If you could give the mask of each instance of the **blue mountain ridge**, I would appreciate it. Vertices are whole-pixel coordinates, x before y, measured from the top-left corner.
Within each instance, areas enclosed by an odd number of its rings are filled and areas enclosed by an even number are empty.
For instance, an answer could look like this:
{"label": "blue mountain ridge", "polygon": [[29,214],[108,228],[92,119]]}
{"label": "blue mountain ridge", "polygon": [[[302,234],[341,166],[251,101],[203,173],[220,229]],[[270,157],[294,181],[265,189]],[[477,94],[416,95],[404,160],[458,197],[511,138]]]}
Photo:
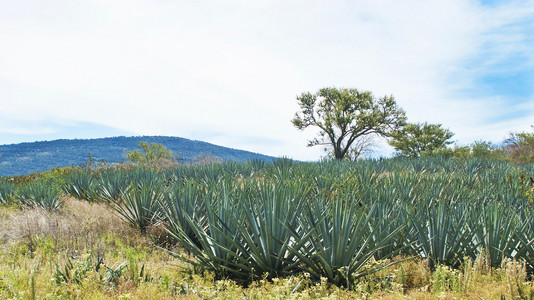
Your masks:
{"label": "blue mountain ridge", "polygon": [[234,161],[241,162],[255,159],[267,161],[275,160],[275,157],[260,154],[216,145],[210,143],[177,137],[161,136],[143,136],[127,137],[122,136],[116,137],[89,139],[65,139],[5,145],[0,145],[0,176],[11,176],[24,175],[48,170],[58,167],[77,166],[89,161],[89,153],[96,162],[103,160],[109,163],[127,162],[126,151],[138,149],[139,142],[143,141],[162,144],[176,155],[179,163],[189,163],[199,156],[216,157],[223,161]]}

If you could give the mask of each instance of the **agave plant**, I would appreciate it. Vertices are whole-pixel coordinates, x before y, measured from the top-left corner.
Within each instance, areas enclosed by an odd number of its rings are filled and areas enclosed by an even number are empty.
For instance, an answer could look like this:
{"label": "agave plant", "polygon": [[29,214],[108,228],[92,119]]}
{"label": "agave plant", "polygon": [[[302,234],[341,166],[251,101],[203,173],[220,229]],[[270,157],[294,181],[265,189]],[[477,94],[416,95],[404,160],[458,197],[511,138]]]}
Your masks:
{"label": "agave plant", "polygon": [[188,219],[192,220],[202,228],[206,228],[207,224],[206,211],[206,206],[202,199],[206,197],[206,193],[203,185],[198,184],[190,180],[183,183],[178,183],[173,186],[168,193],[164,195],[161,209],[166,221],[165,224],[166,229],[174,236],[184,235],[197,246],[201,246],[195,236],[195,232]]}
{"label": "agave plant", "polygon": [[515,240],[519,243],[514,245],[516,251],[514,254],[513,259],[525,261],[529,274],[534,274],[534,220],[532,217],[533,210],[529,210],[520,216],[520,223],[515,232]]}
{"label": "agave plant", "polygon": [[[374,252],[373,257],[377,260],[387,259],[400,254],[405,254],[409,255],[415,252],[419,251],[419,245],[416,244],[415,232],[412,227],[406,227],[405,222],[408,218],[405,210],[397,208],[402,207],[401,202],[385,201],[377,201],[373,203],[373,209],[368,212],[371,222],[368,223],[370,232],[376,233],[371,235],[371,245],[384,244]],[[395,235],[386,243],[382,243],[380,239],[389,234],[393,228],[400,228],[399,233]]]}
{"label": "agave plant", "polygon": [[470,221],[467,207],[460,206],[453,197],[449,200],[443,199],[436,201],[438,202],[421,203],[408,210],[410,218],[410,226],[413,226],[417,234],[418,242],[424,258],[428,258],[431,267],[438,263],[442,263],[454,266],[459,264],[465,255],[475,260],[478,246],[475,239],[475,230],[469,226]]}
{"label": "agave plant", "polygon": [[5,180],[1,180],[0,183],[0,204],[7,204],[11,202],[13,194],[15,193],[16,189],[16,185],[12,182],[7,181]]}
{"label": "agave plant", "polygon": [[64,188],[63,188],[66,193],[77,199],[90,201],[95,201],[99,199],[99,194],[97,188],[97,184],[93,174],[85,170],[80,170],[80,171],[72,173],[65,178],[66,182]]}
{"label": "agave plant", "polygon": [[99,188],[100,198],[104,199],[108,201],[112,201],[120,199],[122,192],[127,190],[130,186],[131,180],[124,171],[109,170],[101,174],[98,187]]}
{"label": "agave plant", "polygon": [[[274,163],[229,163],[188,166],[162,172],[140,169],[121,172],[104,172],[96,183],[97,191],[106,198],[112,198],[118,211],[127,221],[141,229],[160,217],[172,236],[195,256],[194,262],[214,271],[219,277],[230,277],[240,281],[249,281],[264,275],[270,277],[287,275],[300,271],[310,272],[314,277],[327,277],[331,282],[348,287],[360,276],[367,274],[365,264],[372,257],[380,259],[402,252],[427,258],[434,264],[441,263],[456,266],[465,255],[474,259],[483,247],[490,255],[493,266],[504,258],[532,260],[534,256],[532,183],[529,174],[534,174],[534,166],[479,160],[461,160],[431,157],[418,159],[390,159],[377,161],[302,163],[283,159]],[[83,184],[71,184],[71,189]],[[161,192],[168,185],[170,190]]]}
{"label": "agave plant", "polygon": [[[213,190],[201,198],[201,203],[206,209],[206,223],[200,223],[187,214],[182,214],[188,226],[175,226],[167,232],[173,237],[186,249],[195,255],[195,261],[190,261],[216,273],[214,274],[220,278],[227,277],[240,281],[247,281],[252,271],[252,269],[246,256],[247,249],[243,247],[243,243],[242,239],[239,235],[240,222],[244,219],[237,201],[230,198],[230,194],[224,190]],[[192,234],[185,232],[185,228],[191,229]],[[171,252],[170,254],[179,255]]]}
{"label": "agave plant", "polygon": [[[267,184],[253,181],[245,182],[232,186],[227,182],[219,182],[217,192],[204,195],[203,202],[206,209],[206,224],[198,223],[198,217],[193,218],[188,214],[184,214],[179,217],[186,219],[187,225],[174,226],[179,230],[169,230],[172,235],[188,250],[195,254],[198,262],[204,267],[215,271],[219,277],[230,277],[235,280],[247,282],[251,280],[265,276],[269,278],[290,274],[299,269],[299,260],[295,252],[294,232],[299,231],[298,216],[304,201],[305,190],[296,185],[292,186]],[[169,209],[172,205],[167,204],[164,209]],[[171,219],[171,214],[166,215]]]}
{"label": "agave plant", "polygon": [[146,183],[141,183],[133,185],[129,188],[124,190],[120,199],[114,201],[116,212],[128,222],[132,226],[138,229],[142,232],[145,232],[148,226],[157,222],[160,218],[160,203],[163,197],[164,189],[162,185],[151,182]]}
{"label": "agave plant", "polygon": [[[372,219],[373,214],[360,207],[356,201],[345,201],[338,197],[334,203],[316,198],[306,206],[304,215],[300,222],[305,234],[298,234],[294,236],[297,246],[294,253],[300,258],[305,270],[317,278],[325,277],[334,284],[350,288],[357,279],[387,267],[387,265],[373,267],[363,272],[363,267],[372,257],[375,252],[387,244],[402,230],[402,226],[391,230],[378,232],[373,230],[373,224],[376,220]],[[376,209],[371,206],[370,211]]]}
{"label": "agave plant", "polygon": [[153,169],[146,168],[138,166],[126,173],[128,178],[124,181],[136,185],[151,182],[154,184],[163,185],[165,180],[164,181],[163,173],[158,172]]}
{"label": "agave plant", "polygon": [[45,209],[51,211],[57,211],[62,207],[64,202],[61,191],[52,184],[48,182],[36,181],[38,182],[32,182],[25,185],[18,189],[15,196],[19,201],[22,205],[30,207],[39,208]]}
{"label": "agave plant", "polygon": [[517,233],[524,230],[525,224],[522,225],[517,215],[510,209],[503,206],[502,204],[495,203],[490,206],[482,206],[480,210],[480,219],[475,238],[484,249],[490,260],[491,267],[498,267],[506,259],[510,259],[514,258],[515,254],[518,250],[519,241],[517,239]]}
{"label": "agave plant", "polygon": [[241,203],[245,216],[245,224],[241,223],[239,235],[242,236],[250,263],[253,267],[255,279],[266,275],[267,278],[290,275],[299,269],[300,260],[297,253],[304,244],[297,245],[295,235],[302,240],[303,231],[299,223],[299,216],[305,202],[307,190],[302,188],[298,181],[292,185],[276,184],[258,184],[258,197],[244,199]]}
{"label": "agave plant", "polygon": [[265,167],[267,163],[265,160],[257,159],[251,159],[253,160],[249,160],[248,163],[254,171],[255,172],[257,172],[265,168]]}

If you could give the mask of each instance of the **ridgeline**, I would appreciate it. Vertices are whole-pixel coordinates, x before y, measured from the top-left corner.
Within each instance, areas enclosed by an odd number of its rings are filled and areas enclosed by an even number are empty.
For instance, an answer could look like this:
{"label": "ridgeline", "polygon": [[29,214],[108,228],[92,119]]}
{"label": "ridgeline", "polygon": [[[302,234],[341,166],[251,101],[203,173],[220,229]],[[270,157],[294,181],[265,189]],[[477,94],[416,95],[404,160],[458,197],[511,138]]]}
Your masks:
{"label": "ridgeline", "polygon": [[237,149],[214,145],[206,142],[191,140],[185,138],[161,136],[139,136],[135,137],[116,137],[92,139],[66,139],[5,145],[0,145],[0,176],[11,176],[24,175],[48,170],[59,167],[76,166],[86,163],[89,159],[89,155],[97,162],[104,161],[108,163],[118,163],[127,161],[126,152],[138,148],[139,142],[143,141],[162,144],[175,154],[179,163],[185,164],[193,162],[202,157],[212,157],[224,161],[236,161],[241,162],[256,159],[267,161],[273,161],[274,157]]}

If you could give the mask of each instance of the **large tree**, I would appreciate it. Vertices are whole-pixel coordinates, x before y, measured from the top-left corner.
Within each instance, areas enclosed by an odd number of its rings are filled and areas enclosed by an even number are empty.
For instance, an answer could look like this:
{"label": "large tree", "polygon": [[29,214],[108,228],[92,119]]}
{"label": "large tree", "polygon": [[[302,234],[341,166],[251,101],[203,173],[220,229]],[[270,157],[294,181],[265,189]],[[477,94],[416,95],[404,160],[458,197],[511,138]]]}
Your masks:
{"label": "large tree", "polygon": [[454,134],[450,130],[441,127],[441,124],[430,124],[426,122],[424,123],[409,123],[400,130],[393,132],[391,136],[392,138],[388,143],[392,146],[404,156],[413,157],[417,157],[427,155],[437,154],[441,151],[445,150],[447,145],[454,143],[450,140]]}
{"label": "large tree", "polygon": [[354,89],[338,88],[322,88],[314,94],[307,92],[301,94],[297,99],[300,109],[292,120],[293,125],[301,130],[311,126],[320,128],[319,137],[309,141],[308,146],[324,145],[331,146],[334,158],[343,159],[350,150],[356,140],[369,135],[389,136],[392,132],[400,129],[406,122],[405,112],[398,106],[393,96],[386,96],[376,99],[371,92]]}

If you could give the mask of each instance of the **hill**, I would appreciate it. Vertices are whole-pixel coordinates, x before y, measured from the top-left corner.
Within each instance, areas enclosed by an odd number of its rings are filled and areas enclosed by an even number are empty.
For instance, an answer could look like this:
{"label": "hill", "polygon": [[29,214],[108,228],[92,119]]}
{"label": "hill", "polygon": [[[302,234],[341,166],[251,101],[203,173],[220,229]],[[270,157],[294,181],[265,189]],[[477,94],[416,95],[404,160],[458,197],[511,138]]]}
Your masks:
{"label": "hill", "polygon": [[126,151],[137,149],[140,141],[162,144],[177,155],[179,163],[189,163],[199,156],[217,157],[223,161],[236,161],[240,162],[255,159],[270,161],[275,157],[219,146],[205,142],[176,137],[156,136],[140,136],[136,137],[117,137],[93,139],[67,139],[5,145],[0,145],[0,176],[11,176],[22,175],[49,170],[58,167],[77,166],[88,161],[89,153],[95,161],[103,160],[109,163],[117,163],[126,161]]}

